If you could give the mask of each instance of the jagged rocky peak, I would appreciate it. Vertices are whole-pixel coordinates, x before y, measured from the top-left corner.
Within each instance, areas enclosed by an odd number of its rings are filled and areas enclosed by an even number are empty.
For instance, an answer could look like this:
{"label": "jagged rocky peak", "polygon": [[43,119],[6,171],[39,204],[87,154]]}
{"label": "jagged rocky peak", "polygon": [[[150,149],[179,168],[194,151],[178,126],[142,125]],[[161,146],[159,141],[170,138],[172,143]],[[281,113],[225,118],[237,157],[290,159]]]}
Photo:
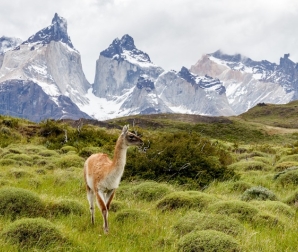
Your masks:
{"label": "jagged rocky peak", "polygon": [[133,39],[130,35],[126,34],[121,39],[117,38],[113,40],[112,44],[110,44],[108,48],[100,53],[100,55],[101,55],[108,58],[113,58],[119,60],[126,60],[130,61],[130,58],[134,58],[136,60],[140,62],[151,62],[150,58],[148,54],[142,51],[137,49],[134,43]]}
{"label": "jagged rocky peak", "polygon": [[52,41],[60,41],[66,44],[70,47],[74,49],[73,45],[67,32],[67,20],[55,13],[54,17],[52,20],[52,24],[49,26],[41,30],[35,34],[31,36],[28,40],[22,43],[23,44],[35,43],[38,44],[48,44]]}
{"label": "jagged rocky peak", "polygon": [[150,92],[155,89],[154,82],[155,81],[153,81],[146,75],[141,75],[138,79],[136,87],[139,89],[144,89],[148,92]]}
{"label": "jagged rocky peak", "polygon": [[9,50],[21,44],[22,42],[22,40],[18,38],[9,37],[5,36],[1,36],[3,37],[0,37],[0,54],[3,53],[4,53]]}

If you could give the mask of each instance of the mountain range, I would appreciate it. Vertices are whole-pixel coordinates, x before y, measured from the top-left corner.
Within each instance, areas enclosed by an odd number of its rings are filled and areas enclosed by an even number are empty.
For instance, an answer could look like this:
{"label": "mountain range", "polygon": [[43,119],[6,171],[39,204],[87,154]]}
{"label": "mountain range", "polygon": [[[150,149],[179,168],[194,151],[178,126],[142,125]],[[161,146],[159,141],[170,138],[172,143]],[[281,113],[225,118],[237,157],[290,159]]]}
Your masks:
{"label": "mountain range", "polygon": [[96,64],[94,83],[89,83],[86,78],[82,69],[80,53],[75,49],[67,32],[67,21],[56,13],[50,25],[34,34],[25,41],[18,39],[4,36],[0,38],[0,113],[28,119],[37,122],[50,118],[57,119],[69,118],[74,119],[85,118],[89,119],[104,120],[128,115],[141,114],[174,113],[182,113],[215,116],[227,116],[240,114],[259,103],[267,103],[282,104],[298,99],[298,64],[291,61],[288,53],[281,58],[279,65],[265,60],[255,61],[239,54],[233,55],[227,55],[220,51],[204,55],[193,65],[189,68],[182,66],[179,71],[166,71],[152,62],[148,54],[140,50],[135,46],[134,39],[126,33],[121,39],[115,38],[107,49],[100,52]]}

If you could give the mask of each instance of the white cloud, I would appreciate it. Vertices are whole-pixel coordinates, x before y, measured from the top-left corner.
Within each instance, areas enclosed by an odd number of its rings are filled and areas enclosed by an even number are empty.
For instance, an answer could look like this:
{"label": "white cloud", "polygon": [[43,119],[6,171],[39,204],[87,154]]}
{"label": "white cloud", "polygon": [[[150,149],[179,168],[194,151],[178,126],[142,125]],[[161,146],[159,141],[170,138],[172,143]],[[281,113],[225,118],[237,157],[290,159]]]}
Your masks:
{"label": "white cloud", "polygon": [[298,22],[298,2],[291,0],[253,0],[249,1],[241,0],[153,0],[149,1],[141,0],[56,0],[50,1],[28,0],[24,1],[16,0],[0,1],[0,35],[19,37],[24,40],[39,30],[49,25],[56,12],[68,21],[68,32],[74,45],[81,53],[84,72],[91,83],[93,82],[95,73],[95,64],[100,52],[108,47],[111,42],[117,37],[121,38],[125,33],[132,36],[138,49],[145,51],[154,63],[166,69],[173,69],[178,70],[183,66],[190,67],[205,53],[209,53],[221,49],[227,53],[240,53],[255,60],[260,60],[264,59],[278,63],[280,57],[289,52],[293,61],[298,62],[298,54],[296,26]]}

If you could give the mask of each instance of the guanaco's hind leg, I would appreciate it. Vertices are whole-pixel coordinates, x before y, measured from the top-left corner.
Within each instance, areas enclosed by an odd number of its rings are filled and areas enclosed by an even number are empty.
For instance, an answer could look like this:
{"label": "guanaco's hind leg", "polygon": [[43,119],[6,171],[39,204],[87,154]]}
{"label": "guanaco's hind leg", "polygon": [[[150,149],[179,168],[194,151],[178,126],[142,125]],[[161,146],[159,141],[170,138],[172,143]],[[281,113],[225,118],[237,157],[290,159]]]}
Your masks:
{"label": "guanaco's hind leg", "polygon": [[90,187],[88,185],[87,187],[87,197],[89,204],[91,216],[91,223],[94,224],[94,210],[95,212],[94,205],[94,193]]}
{"label": "guanaco's hind leg", "polygon": [[104,224],[103,229],[104,227],[104,233],[108,233],[109,229],[108,224],[108,210],[105,201],[105,196],[103,192],[99,190],[98,190],[96,194],[96,196],[97,204],[102,213]]}
{"label": "guanaco's hind leg", "polygon": [[109,191],[106,193],[106,205],[108,210],[110,209],[110,205],[113,198],[115,194],[115,189],[113,189]]}

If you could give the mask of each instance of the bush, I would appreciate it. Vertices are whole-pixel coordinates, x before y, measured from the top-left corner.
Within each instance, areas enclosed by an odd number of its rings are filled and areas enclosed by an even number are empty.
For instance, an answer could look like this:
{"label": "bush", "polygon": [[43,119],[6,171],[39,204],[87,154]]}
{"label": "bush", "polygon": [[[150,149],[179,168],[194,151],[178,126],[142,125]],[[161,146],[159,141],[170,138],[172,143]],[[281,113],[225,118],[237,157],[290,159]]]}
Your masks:
{"label": "bush", "polygon": [[249,189],[248,189],[242,194],[241,199],[242,200],[246,201],[255,200],[262,200],[260,201],[269,200],[277,200],[277,198],[275,194],[273,192],[266,188],[261,186],[256,186],[258,187],[253,187]]}
{"label": "bush", "polygon": [[128,157],[124,174],[124,179],[127,178],[166,181],[174,181],[179,184],[186,185],[190,188],[202,188],[215,180],[222,181],[229,179],[235,176],[234,170],[226,168],[227,159],[230,159],[231,154],[227,151],[212,143],[209,139],[201,137],[200,134],[194,132],[191,134],[181,131],[172,133],[161,133],[157,136],[153,136],[150,140],[150,147],[145,153],[141,153],[137,148],[131,149],[128,154]]}
{"label": "bush", "polygon": [[47,209],[48,210],[50,215],[58,216],[61,215],[70,215],[68,214],[83,215],[81,214],[85,213],[85,209],[83,205],[80,203],[74,200],[73,200],[63,199],[65,200],[61,200],[54,202],[52,202],[48,204]]}
{"label": "bush", "polygon": [[181,191],[179,192],[174,192],[167,195],[164,198],[157,202],[157,208],[163,211],[170,210],[172,210],[180,208],[186,208],[191,209],[189,208],[200,210],[207,206],[209,204],[217,200],[216,199],[216,198],[208,194],[196,191]]}
{"label": "bush", "polygon": [[123,209],[116,213],[115,220],[119,222],[123,222],[127,221],[132,222],[141,220],[142,221],[149,221],[150,219],[150,214],[146,212],[141,210],[131,209]]}
{"label": "bush", "polygon": [[213,204],[208,207],[208,210],[214,213],[220,214],[227,215],[231,217],[236,218],[240,220],[245,220],[249,221],[250,220],[259,212],[257,208],[256,208],[250,204],[245,202],[236,200],[231,200],[233,201],[224,201],[218,202]]}
{"label": "bush", "polygon": [[42,218],[37,218],[33,219],[29,218],[25,218],[16,221],[8,226],[2,231],[1,236],[7,241],[13,244],[17,244],[20,248],[24,249],[28,249],[36,247],[44,250],[44,249],[48,248],[52,246],[58,247],[64,245],[69,242],[67,240],[55,226],[50,222]]}
{"label": "bush", "polygon": [[152,201],[160,199],[166,195],[167,194],[173,191],[173,190],[168,184],[153,182],[144,182],[131,188],[131,191],[135,197],[139,200]]}
{"label": "bush", "polygon": [[6,216],[10,217],[12,219],[19,217],[33,217],[40,216],[44,215],[45,207],[44,203],[41,200],[38,195],[35,194],[30,191],[24,189],[9,187],[0,189],[0,214]]}
{"label": "bush", "polygon": [[174,229],[176,230],[179,235],[185,235],[185,234],[195,230],[210,230],[208,229],[220,231],[230,235],[237,235],[244,230],[244,227],[240,224],[238,220],[236,220],[224,215],[214,214],[205,214],[197,212],[192,212],[187,214],[183,217],[174,225]]}
{"label": "bush", "polygon": [[297,169],[293,170],[286,169],[282,174],[282,172],[274,176],[274,179],[275,177],[277,183],[281,184],[282,186],[293,185],[298,185],[298,171]]}
{"label": "bush", "polygon": [[236,252],[240,251],[240,247],[237,241],[232,237],[224,233],[218,231],[212,230],[206,230],[202,231],[195,231],[188,234],[179,239],[178,246],[178,251],[187,252],[193,252],[197,251],[208,252]]}

